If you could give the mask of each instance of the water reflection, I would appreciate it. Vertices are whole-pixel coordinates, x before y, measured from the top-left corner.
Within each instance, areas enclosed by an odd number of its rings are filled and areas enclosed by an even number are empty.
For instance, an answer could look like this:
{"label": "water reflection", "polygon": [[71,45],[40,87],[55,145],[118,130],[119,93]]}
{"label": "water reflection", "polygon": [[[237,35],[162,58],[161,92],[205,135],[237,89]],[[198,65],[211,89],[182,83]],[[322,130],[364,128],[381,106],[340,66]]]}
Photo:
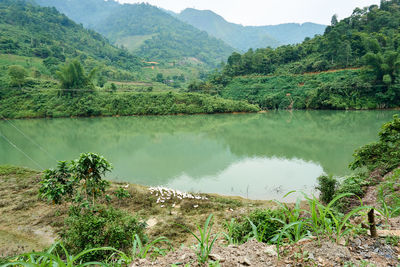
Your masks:
{"label": "water reflection", "polygon": [[[313,188],[316,177],[324,172],[335,175],[344,175],[349,172],[347,168],[355,148],[375,140],[381,124],[391,119],[395,111],[354,111],[350,112],[336,111],[301,111],[289,112],[284,111],[261,114],[137,117],[31,120],[15,120],[10,122],[59,160],[73,159],[78,157],[79,153],[89,151],[103,154],[115,167],[110,179],[150,185],[167,185],[176,189],[246,196],[255,199],[268,199],[277,198],[291,190],[298,189],[309,191]],[[20,133],[8,122],[0,120],[0,131],[32,158],[45,168],[55,166],[55,161]],[[36,167],[33,163],[4,140],[0,138],[0,164],[10,164]]]}

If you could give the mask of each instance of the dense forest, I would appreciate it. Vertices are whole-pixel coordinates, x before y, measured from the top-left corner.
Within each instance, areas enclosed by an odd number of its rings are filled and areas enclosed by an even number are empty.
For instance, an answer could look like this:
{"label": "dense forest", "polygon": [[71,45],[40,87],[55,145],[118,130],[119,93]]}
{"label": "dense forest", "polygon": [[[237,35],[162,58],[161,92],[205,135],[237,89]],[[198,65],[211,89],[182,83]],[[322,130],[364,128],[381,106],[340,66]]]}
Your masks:
{"label": "dense forest", "polygon": [[222,41],[210,36],[205,32],[199,30],[192,26],[181,21],[169,14],[156,7],[146,4],[127,4],[121,5],[114,1],[91,0],[87,1],[74,0],[70,1],[58,0],[54,1],[46,0],[36,0],[37,3],[47,6],[54,6],[62,12],[69,16],[76,21],[103,34],[112,41],[117,44],[122,45],[139,56],[144,58],[148,61],[159,61],[165,63],[188,63],[195,64],[204,63],[209,67],[215,67],[228,57],[235,50]]}
{"label": "dense forest", "polygon": [[[336,16],[332,16],[332,25],[327,27],[324,34],[311,39],[306,39],[302,44],[281,46],[275,49],[270,48],[251,50],[243,54],[234,52],[229,58],[226,65],[221,71],[212,75],[206,83],[194,84],[190,87],[192,91],[207,91],[216,92],[233,99],[248,99],[264,108],[329,108],[333,109],[362,108],[385,108],[399,106],[400,94],[399,74],[398,69],[400,62],[399,57],[400,35],[399,29],[400,23],[399,0],[381,1],[381,6],[374,5],[362,9],[356,8],[351,16],[340,21]],[[319,72],[330,72],[329,76]],[[345,72],[337,70],[349,69]]]}
{"label": "dense forest", "polygon": [[300,43],[307,37],[313,37],[317,34],[322,34],[327,26],[313,23],[308,23],[300,24],[292,23],[264,26],[245,26],[228,22],[224,18],[209,10],[199,10],[191,8],[187,8],[180,13],[175,15],[180,19],[192,25],[201,30],[205,31],[211,35],[224,41],[233,47],[241,51],[246,51],[250,48],[278,47],[279,45],[283,45]]}

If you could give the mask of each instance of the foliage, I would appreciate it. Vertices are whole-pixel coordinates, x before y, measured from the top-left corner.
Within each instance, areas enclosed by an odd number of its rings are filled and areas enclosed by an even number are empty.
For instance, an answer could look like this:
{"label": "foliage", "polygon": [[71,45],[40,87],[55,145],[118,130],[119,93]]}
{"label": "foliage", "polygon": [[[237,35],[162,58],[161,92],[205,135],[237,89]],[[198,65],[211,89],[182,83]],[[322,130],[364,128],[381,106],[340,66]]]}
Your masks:
{"label": "foliage", "polygon": [[210,254],[214,244],[217,239],[219,234],[215,234],[214,237],[211,233],[213,224],[213,216],[211,213],[206,220],[202,229],[198,224],[197,226],[198,232],[199,230],[199,235],[197,235],[192,231],[190,229],[183,225],[178,225],[188,231],[198,242],[197,247],[198,245],[198,253],[197,251],[198,261],[201,263],[205,263],[208,259],[209,254]]}
{"label": "foliage", "polygon": [[380,206],[379,212],[388,220],[389,218],[396,217],[400,215],[400,169],[396,169],[393,174],[385,178],[385,180],[378,185],[378,201],[381,207]]}
{"label": "foliage", "polygon": [[121,187],[118,188],[118,189],[114,191],[114,195],[120,200],[124,199],[125,198],[130,198],[131,196],[129,192],[123,188]]}
{"label": "foliage", "polygon": [[[137,234],[141,240],[146,240],[144,233],[145,224],[141,222],[136,218],[125,212],[110,207],[98,206],[94,206],[88,209],[84,209],[79,207],[72,207],[68,216],[65,222],[65,226],[61,234],[62,241],[67,249],[72,253],[78,253],[83,250],[101,247],[109,246],[126,253],[132,248],[131,237]],[[94,251],[83,258],[87,260],[104,260],[113,254],[113,251]]]}
{"label": "foliage", "polygon": [[40,197],[45,198],[49,201],[53,202],[53,204],[61,204],[64,198],[72,198],[75,191],[75,184],[70,167],[66,161],[60,161],[56,169],[49,169],[45,170],[42,178],[41,185],[39,192]]}
{"label": "foliage", "polygon": [[0,37],[0,52],[2,53],[41,58],[49,69],[53,70],[55,66],[63,62],[68,58],[74,58],[79,57],[81,61],[91,61],[100,67],[103,64],[115,67],[119,69],[133,71],[138,69],[142,64],[137,57],[124,50],[111,45],[107,39],[92,30],[85,29],[82,25],[77,24],[64,15],[59,12],[54,8],[46,8],[33,4],[23,0],[4,0],[0,2],[0,27],[2,35]]}
{"label": "foliage", "polygon": [[163,63],[200,65],[205,64],[209,67],[216,67],[221,61],[225,59],[235,50],[222,41],[210,36],[205,32],[199,30],[194,27],[179,20],[171,15],[156,7],[146,4],[128,4],[122,5],[114,1],[90,0],[83,1],[73,0],[67,3],[63,0],[39,0],[38,3],[43,5],[54,6],[62,12],[66,14],[76,21],[97,31],[119,45],[123,46],[148,61]]}
{"label": "foliage", "polygon": [[378,100],[371,97],[373,89],[371,83],[361,77],[361,70],[342,70],[336,71],[302,75],[282,74],[271,76],[240,76],[225,80],[227,83],[224,88],[219,84],[215,85],[211,84],[211,89],[201,91],[204,92],[211,92],[215,91],[225,98],[238,100],[245,99],[252,103],[257,104],[264,109],[352,109],[369,109],[378,108],[380,104]]}
{"label": "foliage", "polygon": [[95,74],[96,70],[97,69],[93,69],[87,76],[85,73],[83,68],[81,64],[78,60],[73,60],[73,61],[61,67],[57,74],[58,79],[60,80],[62,89],[66,89],[62,92],[65,94],[76,95],[76,90],[83,89],[93,89],[94,87],[92,80]]}
{"label": "foliage", "polygon": [[[227,63],[222,70],[213,75],[208,79],[215,87],[222,86],[223,90],[218,90],[223,97],[234,99],[246,99],[268,109],[284,108],[309,109],[360,109],[397,107],[400,100],[400,74],[398,70],[400,59],[398,50],[400,37],[399,29],[400,23],[400,11],[398,7],[398,0],[390,0],[381,2],[381,7],[371,6],[371,8],[355,9],[351,16],[327,27],[324,34],[307,39],[300,44],[253,50],[251,49],[242,54],[235,52],[228,58]],[[329,75],[334,77],[337,73],[335,81],[330,80]],[[309,82],[309,76],[314,77],[314,81]]]}
{"label": "foliage", "polygon": [[72,169],[76,182],[81,185],[81,193],[84,193],[88,202],[90,197],[94,206],[95,202],[95,199],[100,196],[104,195],[106,189],[109,185],[108,181],[102,179],[105,173],[111,171],[112,167],[111,165],[104,157],[94,153],[82,153],[79,158],[72,163]]}
{"label": "foliage", "polygon": [[88,153],[82,153],[79,159],[70,162],[62,161],[58,163],[57,170],[49,169],[45,170],[42,179],[39,194],[42,198],[46,198],[56,204],[61,204],[65,198],[68,200],[81,201],[82,194],[86,196],[87,204],[91,200],[93,206],[96,198],[105,194],[105,190],[109,186],[109,182],[101,178],[107,172],[111,171],[112,167],[103,156],[90,152]]}
{"label": "foliage", "polygon": [[[1,266],[49,266],[70,267],[97,266],[109,266],[106,264],[101,262],[93,261],[88,262],[84,260],[87,256],[94,253],[98,253],[110,251],[115,251],[115,249],[108,247],[97,248],[89,249],[81,251],[75,256],[71,255],[62,243],[54,243],[48,250],[44,252],[33,252],[20,255],[16,257],[16,258]],[[58,253],[62,252],[63,254]]]}
{"label": "foliage", "polygon": [[[143,243],[139,235],[135,234],[133,238],[132,236],[133,242],[131,252],[131,254],[126,254],[122,252],[118,252],[118,258],[117,264],[125,264],[129,265],[133,261],[138,258],[142,259],[146,258],[149,252],[151,252],[151,255],[155,257],[158,256],[165,256],[168,251],[172,248],[170,241],[165,237],[160,237],[146,244]],[[167,249],[155,246],[159,243],[164,243],[168,245]]]}
{"label": "foliage", "polygon": [[316,236],[319,238],[323,236],[328,237],[338,242],[342,238],[353,230],[355,226],[349,222],[350,218],[365,210],[371,209],[371,207],[365,206],[356,207],[345,215],[341,214],[335,207],[337,202],[343,198],[352,196],[354,194],[348,193],[335,196],[330,202],[325,205],[320,202],[316,197],[309,197],[304,195],[307,202],[307,208],[301,208],[301,199],[299,198],[295,205],[288,205],[280,202],[276,202],[280,208],[275,210],[257,210],[251,213],[245,220],[240,218],[238,222],[232,220],[228,227],[229,231],[224,235],[230,240],[240,243],[245,242],[250,238],[255,238],[261,242],[272,243],[277,244],[278,252],[283,243],[292,243],[311,236]]}
{"label": "foliage", "polygon": [[236,101],[224,99],[219,97],[190,93],[162,93],[158,92],[144,93],[124,92],[126,93],[105,93],[101,92],[87,93],[83,93],[76,97],[72,98],[68,96],[58,96],[57,92],[51,91],[45,91],[39,92],[35,90],[10,91],[0,89],[0,116],[8,118],[58,117],[81,116],[148,115],[186,114],[207,113],[244,112],[254,112],[259,111],[259,108],[244,101]]}
{"label": "foliage", "polygon": [[248,241],[249,239],[254,238],[261,242],[269,242],[275,234],[276,231],[282,227],[282,223],[274,219],[283,219],[282,212],[281,210],[259,210],[252,211],[247,217],[240,218],[236,221],[231,221],[230,224],[226,224],[227,231],[229,232],[224,234],[226,237],[228,234],[229,240],[232,242],[241,244]]}
{"label": "foliage", "polygon": [[333,199],[335,194],[338,182],[335,178],[331,176],[326,176],[324,175],[317,178],[318,182],[318,186],[315,188],[320,191],[320,195],[319,197],[322,202],[327,204],[328,203]]}
{"label": "foliage", "polygon": [[17,65],[13,65],[8,67],[8,74],[10,78],[11,82],[11,86],[15,86],[16,85],[20,88],[25,84],[25,80],[27,76],[27,72],[26,71],[22,66]]}
{"label": "foliage", "polygon": [[371,144],[366,145],[358,149],[354,154],[354,161],[350,165],[351,169],[356,169],[366,167],[370,172],[378,168],[383,175],[392,170],[400,165],[400,151],[397,149],[400,145],[400,119],[396,114],[392,121],[388,122],[383,125],[379,134],[379,141]]}

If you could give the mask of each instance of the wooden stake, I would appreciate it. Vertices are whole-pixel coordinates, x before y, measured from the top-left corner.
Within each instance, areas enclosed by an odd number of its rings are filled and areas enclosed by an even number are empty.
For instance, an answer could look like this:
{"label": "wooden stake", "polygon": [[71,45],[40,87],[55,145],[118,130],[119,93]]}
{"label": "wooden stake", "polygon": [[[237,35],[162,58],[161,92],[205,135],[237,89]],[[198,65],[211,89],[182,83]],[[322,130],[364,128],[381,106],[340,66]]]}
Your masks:
{"label": "wooden stake", "polygon": [[374,209],[371,209],[368,214],[368,218],[370,229],[371,237],[375,238],[377,237],[377,233],[375,220],[374,213]]}

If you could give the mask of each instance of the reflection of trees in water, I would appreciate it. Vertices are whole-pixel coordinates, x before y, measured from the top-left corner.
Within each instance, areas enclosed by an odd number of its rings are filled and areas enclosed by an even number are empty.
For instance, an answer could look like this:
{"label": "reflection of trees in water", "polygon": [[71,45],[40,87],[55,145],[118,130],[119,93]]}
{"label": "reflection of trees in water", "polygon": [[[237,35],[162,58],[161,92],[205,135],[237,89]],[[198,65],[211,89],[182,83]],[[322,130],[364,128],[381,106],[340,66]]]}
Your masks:
{"label": "reflection of trees in water", "polygon": [[[382,123],[391,119],[393,111],[295,111],[291,112],[281,111],[262,114],[171,116],[155,116],[108,118],[29,120],[11,121],[19,128],[61,160],[76,158],[80,152],[92,151],[104,154],[117,167],[124,170],[117,175],[121,178],[125,178],[162,179],[159,183],[182,174],[183,169],[188,176],[199,177],[215,174],[225,169],[235,161],[245,157],[276,157],[288,159],[297,158],[321,164],[326,172],[340,175],[344,173],[344,169],[351,160],[354,149],[376,139],[376,135]],[[0,130],[33,157],[46,166],[54,165],[53,161],[47,157],[3,120],[0,124]],[[0,155],[0,161],[5,163],[8,158],[17,158],[19,162],[25,161],[18,151],[8,149],[9,153]],[[0,139],[0,148],[5,152],[8,145]]]}

